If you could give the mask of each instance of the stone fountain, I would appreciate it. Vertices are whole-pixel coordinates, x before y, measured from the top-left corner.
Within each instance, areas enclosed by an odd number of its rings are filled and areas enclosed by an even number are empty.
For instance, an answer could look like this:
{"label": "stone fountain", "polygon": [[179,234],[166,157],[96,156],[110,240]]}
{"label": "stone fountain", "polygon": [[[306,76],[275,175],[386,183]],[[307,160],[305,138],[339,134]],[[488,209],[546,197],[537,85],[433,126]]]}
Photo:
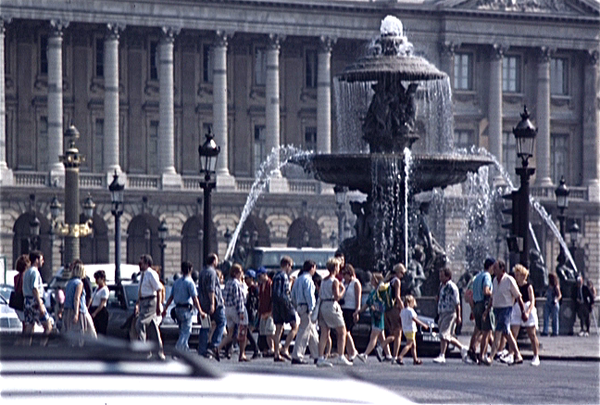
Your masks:
{"label": "stone fountain", "polygon": [[[351,208],[356,217],[356,235],[344,241],[340,247],[350,262],[361,269],[388,272],[396,262],[408,263],[406,250],[412,251],[416,243],[422,245],[426,256],[424,266],[430,272],[437,273],[434,267],[442,265],[445,255],[429,231],[422,210],[416,231],[411,236],[405,223],[416,217],[408,209],[417,193],[464,182],[469,172],[476,172],[480,166],[493,163],[488,157],[475,155],[462,155],[454,153],[411,153],[410,149],[423,132],[417,114],[418,87],[429,81],[448,81],[447,76],[423,58],[413,54],[413,47],[403,34],[401,21],[391,15],[382,20],[380,36],[372,42],[366,55],[348,67],[335,79],[346,86],[367,89],[369,100],[359,112],[362,139],[368,144],[368,153],[347,153],[317,154],[298,162],[318,180],[367,194],[366,202],[351,202]],[[339,136],[353,136],[345,133]]]}

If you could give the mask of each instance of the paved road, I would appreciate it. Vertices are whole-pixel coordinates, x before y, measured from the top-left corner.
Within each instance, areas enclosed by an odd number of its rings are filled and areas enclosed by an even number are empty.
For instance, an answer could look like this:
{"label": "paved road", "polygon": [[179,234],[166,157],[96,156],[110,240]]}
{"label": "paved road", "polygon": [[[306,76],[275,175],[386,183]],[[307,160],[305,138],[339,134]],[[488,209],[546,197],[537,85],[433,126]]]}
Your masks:
{"label": "paved road", "polygon": [[385,363],[379,363],[372,356],[367,364],[358,363],[351,367],[337,366],[331,369],[318,369],[313,366],[293,366],[288,363],[275,365],[271,359],[259,359],[246,364],[241,364],[231,360],[224,360],[214,366],[225,371],[236,370],[253,370],[270,373],[292,373],[328,376],[346,373],[394,391],[418,403],[482,403],[505,404],[600,404],[599,384],[600,362],[558,361],[543,361],[540,367],[531,367],[527,362],[519,366],[509,366],[494,363],[491,367],[467,365],[456,359],[450,359],[442,366],[433,363],[431,359],[425,358],[423,366],[417,367],[411,365],[395,366]]}

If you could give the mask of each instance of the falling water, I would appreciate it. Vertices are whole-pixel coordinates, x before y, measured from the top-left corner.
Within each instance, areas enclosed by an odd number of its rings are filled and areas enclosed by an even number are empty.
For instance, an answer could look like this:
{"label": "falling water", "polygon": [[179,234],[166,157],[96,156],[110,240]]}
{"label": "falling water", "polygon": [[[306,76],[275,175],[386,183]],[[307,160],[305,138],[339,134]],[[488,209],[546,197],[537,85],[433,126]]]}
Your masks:
{"label": "falling water", "polygon": [[242,211],[239,222],[233,234],[225,255],[225,260],[229,259],[233,254],[237,240],[245,221],[253,209],[258,198],[268,184],[274,173],[278,171],[292,159],[302,158],[306,158],[314,154],[291,146],[282,146],[273,149],[268,157],[260,166],[256,173],[255,180],[251,188]]}
{"label": "falling water", "polygon": [[403,234],[404,238],[404,260],[405,268],[408,269],[409,253],[409,234],[408,230],[409,220],[409,184],[410,174],[412,167],[412,153],[409,148],[405,148],[403,152],[404,152],[404,230]]}

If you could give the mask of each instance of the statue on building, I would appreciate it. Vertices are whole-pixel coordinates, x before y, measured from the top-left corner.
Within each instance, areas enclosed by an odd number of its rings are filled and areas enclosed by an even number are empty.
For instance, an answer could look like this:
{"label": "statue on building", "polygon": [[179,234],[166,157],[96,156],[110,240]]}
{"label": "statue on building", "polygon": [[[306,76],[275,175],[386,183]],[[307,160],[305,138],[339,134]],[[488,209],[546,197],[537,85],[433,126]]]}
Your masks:
{"label": "statue on building", "polygon": [[421,288],[426,278],[423,267],[425,256],[422,246],[416,245],[414,249],[413,255],[408,265],[407,274],[404,276],[402,284],[402,295],[411,294],[416,297],[421,297],[422,293]]}
{"label": "statue on building", "polygon": [[428,225],[427,218],[429,207],[429,202],[422,202],[419,208],[419,219],[417,243],[422,246],[425,254],[425,260],[423,265],[425,273],[428,274],[432,272],[436,267],[435,263],[440,262],[442,257],[444,258],[443,262],[445,262],[445,251],[432,234]]}
{"label": "statue on building", "polygon": [[557,260],[558,264],[557,263],[556,273],[559,279],[561,291],[564,298],[572,298],[577,282],[578,272],[572,268],[568,265],[566,259],[566,255],[561,251],[558,256]]}

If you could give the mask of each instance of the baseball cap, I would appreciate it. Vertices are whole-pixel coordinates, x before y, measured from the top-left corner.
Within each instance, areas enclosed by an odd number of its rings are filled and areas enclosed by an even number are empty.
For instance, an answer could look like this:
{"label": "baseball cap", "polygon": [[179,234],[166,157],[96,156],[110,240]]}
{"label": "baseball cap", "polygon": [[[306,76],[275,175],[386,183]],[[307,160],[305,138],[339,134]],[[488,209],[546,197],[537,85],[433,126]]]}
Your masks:
{"label": "baseball cap", "polygon": [[257,276],[263,274],[267,274],[267,271],[265,267],[260,267],[256,272],[256,274]]}
{"label": "baseball cap", "polygon": [[485,259],[484,264],[484,269],[488,269],[491,266],[496,262],[495,258],[491,257],[489,257]]}
{"label": "baseball cap", "polygon": [[256,278],[256,272],[254,270],[250,269],[245,272],[246,277],[248,277],[254,279]]}

